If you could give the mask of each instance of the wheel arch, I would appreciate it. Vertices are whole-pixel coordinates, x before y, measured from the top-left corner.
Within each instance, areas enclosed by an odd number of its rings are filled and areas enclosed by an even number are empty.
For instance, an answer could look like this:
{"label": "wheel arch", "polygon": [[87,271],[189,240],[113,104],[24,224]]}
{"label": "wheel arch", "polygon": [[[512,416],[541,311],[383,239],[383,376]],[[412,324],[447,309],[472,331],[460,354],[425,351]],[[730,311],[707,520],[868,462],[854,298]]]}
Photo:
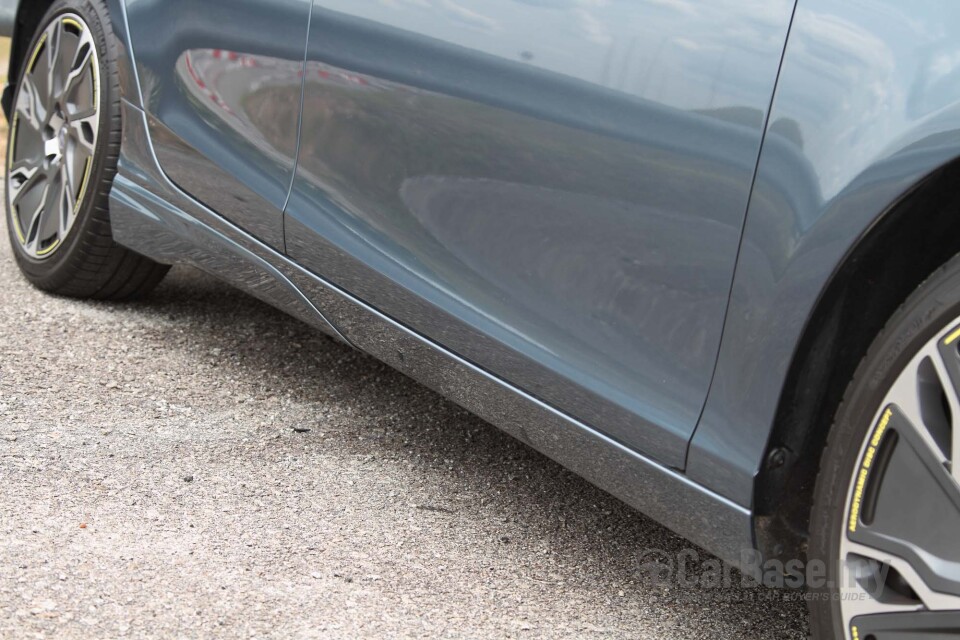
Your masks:
{"label": "wheel arch", "polygon": [[845,389],[867,349],[893,313],[917,286],[960,250],[960,159],[956,159],[927,175],[877,218],[849,249],[828,280],[806,322],[790,364],[760,468],[754,482],[754,510],[757,545],[766,557],[798,557],[805,551],[809,511],[823,447]]}

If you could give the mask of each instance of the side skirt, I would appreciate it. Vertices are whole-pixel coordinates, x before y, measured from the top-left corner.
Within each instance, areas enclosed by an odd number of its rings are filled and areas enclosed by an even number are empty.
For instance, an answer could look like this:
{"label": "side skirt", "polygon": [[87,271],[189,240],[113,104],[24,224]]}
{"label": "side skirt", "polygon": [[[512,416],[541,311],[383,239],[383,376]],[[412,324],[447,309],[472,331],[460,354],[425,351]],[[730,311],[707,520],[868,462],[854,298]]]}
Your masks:
{"label": "side skirt", "polygon": [[205,270],[373,356],[422,383],[503,430],[727,562],[746,571],[754,545],[750,511],[694,483],[679,472],[666,468],[575,420],[407,328],[263,244],[180,191],[159,169],[147,132],[147,115],[133,104],[123,102],[124,137],[119,170],[111,194],[111,220],[116,241],[161,262],[187,262]]}

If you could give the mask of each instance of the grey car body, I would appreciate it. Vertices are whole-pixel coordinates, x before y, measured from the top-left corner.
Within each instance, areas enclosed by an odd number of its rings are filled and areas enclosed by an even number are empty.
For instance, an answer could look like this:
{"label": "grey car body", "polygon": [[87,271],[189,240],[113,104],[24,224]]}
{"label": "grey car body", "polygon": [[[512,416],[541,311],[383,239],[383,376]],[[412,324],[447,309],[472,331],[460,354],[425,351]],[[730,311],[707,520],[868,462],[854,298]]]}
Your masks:
{"label": "grey car body", "polygon": [[[767,557],[794,557],[802,547],[808,497],[837,395],[871,339],[900,300],[956,247],[935,240],[947,221],[930,204],[957,183],[960,144],[960,4],[942,1],[848,0],[466,0],[433,2],[353,0],[109,0],[120,56],[124,142],[110,200],[115,240],[162,263],[187,262],[207,270],[418,379],[724,559],[751,571],[744,552],[757,549]],[[14,29],[33,29],[41,3],[22,3]],[[905,259],[893,249],[923,233],[935,239]],[[10,77],[15,77],[24,52],[14,49]]]}

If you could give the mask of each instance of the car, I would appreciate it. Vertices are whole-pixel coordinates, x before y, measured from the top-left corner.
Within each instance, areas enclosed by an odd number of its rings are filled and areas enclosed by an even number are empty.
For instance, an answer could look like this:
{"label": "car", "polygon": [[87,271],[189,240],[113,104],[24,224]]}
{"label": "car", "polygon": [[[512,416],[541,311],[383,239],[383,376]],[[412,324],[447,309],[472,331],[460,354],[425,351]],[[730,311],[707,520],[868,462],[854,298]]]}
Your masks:
{"label": "car", "polygon": [[9,80],[1,101],[10,126],[5,178],[6,225],[16,261],[26,279],[52,294],[113,301],[145,296],[177,262],[203,269],[426,384],[766,585],[806,588],[813,637],[853,640],[960,636],[960,97],[960,4],[939,0],[320,0],[3,0],[0,26],[12,39]]}

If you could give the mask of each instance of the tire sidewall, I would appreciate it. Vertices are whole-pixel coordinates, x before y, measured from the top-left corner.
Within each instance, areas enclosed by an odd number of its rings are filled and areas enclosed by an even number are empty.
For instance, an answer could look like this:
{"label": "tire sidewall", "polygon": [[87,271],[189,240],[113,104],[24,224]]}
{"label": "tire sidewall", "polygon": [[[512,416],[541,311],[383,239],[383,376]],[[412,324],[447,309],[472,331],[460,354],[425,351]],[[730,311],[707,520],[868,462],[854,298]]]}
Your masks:
{"label": "tire sidewall", "polygon": [[[12,106],[17,104],[21,87],[20,81],[41,33],[57,17],[66,13],[76,13],[82,17],[93,34],[98,56],[99,94],[99,133],[93,157],[90,180],[76,219],[62,244],[48,258],[38,260],[26,254],[13,230],[12,219],[13,212],[8,197],[4,197],[8,235],[18,266],[33,283],[44,289],[56,290],[75,275],[78,247],[83,237],[95,220],[98,210],[106,211],[106,197],[117,168],[108,161],[108,150],[120,144],[120,128],[114,124],[119,98],[119,85],[117,81],[115,45],[106,9],[100,3],[87,0],[57,0],[44,16],[37,31],[33,34],[20,68]],[[4,188],[8,185],[4,176]],[[5,164],[10,160],[8,155]]]}
{"label": "tire sidewall", "polygon": [[827,565],[828,586],[812,590],[817,596],[809,600],[812,637],[825,640],[845,637],[837,588],[829,585],[838,583],[841,535],[846,518],[846,505],[854,475],[867,434],[873,427],[873,421],[885,396],[903,370],[921,348],[960,316],[960,254],[952,259],[918,288],[891,318],[876,339],[861,362],[838,410],[823,454],[811,512],[808,558],[821,560]]}

